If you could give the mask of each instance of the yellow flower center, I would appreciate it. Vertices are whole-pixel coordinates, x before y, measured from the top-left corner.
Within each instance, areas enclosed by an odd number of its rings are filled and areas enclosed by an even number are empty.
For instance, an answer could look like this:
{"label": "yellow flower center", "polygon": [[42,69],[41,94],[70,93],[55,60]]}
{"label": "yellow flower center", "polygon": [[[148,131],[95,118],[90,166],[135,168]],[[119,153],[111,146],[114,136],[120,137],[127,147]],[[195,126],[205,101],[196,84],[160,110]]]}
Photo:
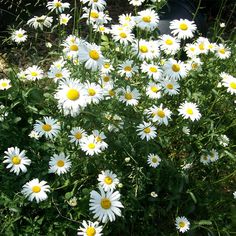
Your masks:
{"label": "yellow flower center", "polygon": [[67,93],[67,97],[68,99],[73,101],[77,100],[80,96],[80,94],[78,90],[74,89],[69,89]]}
{"label": "yellow flower center", "polygon": [[109,90],[109,95],[111,96],[115,96],[115,92],[113,90]]}
{"label": "yellow flower center", "polygon": [[82,138],[82,134],[79,132],[78,131],[75,135],[74,134],[75,138],[79,140],[80,139]]}
{"label": "yellow flower center", "polygon": [[190,51],[194,52],[196,50],[194,49],[196,48],[192,47],[191,46]]}
{"label": "yellow flower center", "polygon": [[231,88],[236,89],[236,83],[235,82],[231,82],[230,85]]}
{"label": "yellow flower center", "polygon": [[225,54],[225,48],[224,50],[223,48],[219,50],[219,53],[224,54]]}
{"label": "yellow flower center", "polygon": [[155,157],[153,157],[152,160],[153,163],[157,163],[157,158]]}
{"label": "yellow flower center", "polygon": [[105,27],[101,26],[100,25],[99,29],[101,32],[105,31]]}
{"label": "yellow flower center", "polygon": [[89,53],[90,58],[92,58],[94,60],[98,60],[100,58],[99,53],[95,50],[91,50]]}
{"label": "yellow flower center", "polygon": [[125,97],[127,100],[131,100],[133,98],[132,93],[127,92],[126,94],[125,92]]}
{"label": "yellow flower center", "polygon": [[39,186],[33,186],[32,188],[32,192],[37,193],[39,193],[41,191],[41,187]]}
{"label": "yellow flower center", "polygon": [[3,82],[1,83],[2,87],[7,87],[8,85],[8,83],[7,82]]}
{"label": "yellow flower center", "polygon": [[197,69],[198,68],[198,64],[196,63],[192,63],[191,65],[192,69]]}
{"label": "yellow flower center", "polygon": [[95,1],[95,3],[99,1],[97,0],[93,0],[94,3]]}
{"label": "yellow flower center", "polygon": [[173,84],[170,84],[170,83],[165,86],[169,89],[173,89],[174,85],[173,87]]}
{"label": "yellow flower center", "polygon": [[90,88],[89,87],[88,92],[89,96],[93,96],[97,93],[96,92],[94,89]]}
{"label": "yellow flower center", "polygon": [[68,18],[62,18],[61,21],[63,24],[67,24],[68,22]]}
{"label": "yellow flower center", "polygon": [[39,74],[35,71],[32,71],[31,74],[31,76],[37,76]]}
{"label": "yellow flower center", "polygon": [[95,144],[93,143],[89,143],[88,146],[89,149],[94,149],[95,148]]}
{"label": "yellow flower center", "polygon": [[22,33],[18,33],[17,36],[18,38],[22,38],[23,36],[23,34]]}
{"label": "yellow flower center", "polygon": [[162,118],[166,117],[165,116],[165,112],[162,110],[158,110],[157,113],[158,116]]}
{"label": "yellow flower center", "polygon": [[119,34],[121,38],[127,38],[127,34],[124,32],[122,32]]}
{"label": "yellow flower center", "polygon": [[147,134],[151,132],[151,129],[148,127],[143,130],[145,134],[146,133]]}
{"label": "yellow flower center", "polygon": [[106,176],[108,177],[105,177],[104,182],[108,185],[112,184],[113,182],[112,178],[110,176]]}
{"label": "yellow flower center", "polygon": [[181,23],[179,27],[180,29],[185,31],[186,29],[187,31],[188,27],[186,23]]}
{"label": "yellow flower center", "polygon": [[152,92],[157,93],[159,90],[156,86],[152,86],[151,89]]}
{"label": "yellow flower center", "polygon": [[142,19],[144,22],[149,23],[151,22],[151,16],[144,16]]}
{"label": "yellow flower center", "polygon": [[174,42],[170,39],[168,39],[164,42],[168,45],[172,45],[173,43]]}
{"label": "yellow flower center", "polygon": [[177,64],[173,64],[172,66],[172,70],[175,72],[179,72],[180,70],[180,66]]}
{"label": "yellow flower center", "polygon": [[63,167],[65,164],[63,160],[58,160],[57,163],[58,168],[59,167]]}
{"label": "yellow flower center", "polygon": [[103,79],[104,82],[108,82],[110,79],[110,77],[108,76],[104,76]]}
{"label": "yellow flower center", "polygon": [[56,72],[55,77],[60,78],[62,77],[62,73],[60,72],[58,73],[57,74]]}
{"label": "yellow flower center", "polygon": [[102,140],[103,139],[99,136],[98,136],[95,138],[97,142],[101,142]]}
{"label": "yellow flower center", "polygon": [[101,204],[100,202],[102,208],[105,209],[109,209],[111,206],[111,201],[107,198],[102,198],[101,200]]}
{"label": "yellow flower center", "polygon": [[126,72],[129,72],[133,69],[129,66],[125,66],[124,69]]}
{"label": "yellow flower center", "polygon": [[55,5],[56,8],[60,8],[62,6],[61,2],[56,2]]}
{"label": "yellow flower center", "polygon": [[73,43],[70,47],[70,50],[73,51],[78,51],[79,49],[78,45],[74,44]]}
{"label": "yellow flower center", "polygon": [[21,162],[21,158],[18,156],[13,156],[12,159],[12,163],[15,165],[19,165]]}
{"label": "yellow flower center", "polygon": [[186,112],[188,113],[186,114],[192,115],[193,114],[193,110],[191,108],[187,108]]}
{"label": "yellow flower center", "polygon": [[106,69],[110,67],[110,64],[109,63],[105,63],[104,65],[104,69],[105,67]]}
{"label": "yellow flower center", "polygon": [[[96,235],[96,231],[94,227],[88,227],[86,231],[86,235],[89,236],[95,236]],[[95,0],[94,1],[95,3]],[[97,1],[98,0],[96,0],[96,1]]]}
{"label": "yellow flower center", "polygon": [[43,124],[42,129],[47,132],[51,131],[52,130],[52,126],[49,124]]}
{"label": "yellow flower center", "polygon": [[96,19],[99,18],[99,14],[97,12],[93,11],[91,11],[90,16],[91,17]]}
{"label": "yellow flower center", "polygon": [[128,16],[126,16],[125,19],[127,21],[131,21],[131,18]]}
{"label": "yellow flower center", "polygon": [[139,48],[142,53],[147,53],[148,51],[148,50],[147,46],[143,45],[142,44]]}
{"label": "yellow flower center", "polygon": [[150,67],[149,70],[154,73],[157,72],[157,68],[155,67]]}
{"label": "yellow flower center", "polygon": [[181,228],[185,227],[185,223],[183,222],[179,222],[179,227]]}
{"label": "yellow flower center", "polygon": [[202,44],[199,44],[199,48],[200,50],[204,50],[205,48],[205,47],[204,43],[200,43]]}

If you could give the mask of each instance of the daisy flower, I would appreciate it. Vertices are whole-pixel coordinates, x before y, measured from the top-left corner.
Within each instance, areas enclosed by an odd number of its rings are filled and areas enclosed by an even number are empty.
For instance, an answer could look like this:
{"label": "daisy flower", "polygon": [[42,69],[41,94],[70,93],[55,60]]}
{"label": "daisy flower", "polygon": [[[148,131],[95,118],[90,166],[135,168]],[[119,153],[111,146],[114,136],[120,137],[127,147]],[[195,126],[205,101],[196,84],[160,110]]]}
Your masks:
{"label": "daisy flower", "polygon": [[62,25],[67,25],[69,21],[72,17],[70,14],[61,14],[59,17],[59,24]]}
{"label": "daisy flower", "polygon": [[26,31],[20,28],[19,30],[15,30],[12,34],[11,37],[14,42],[19,43],[24,42],[26,41],[28,36],[27,37]]}
{"label": "daisy flower", "polygon": [[99,222],[95,222],[87,221],[83,220],[82,225],[84,227],[80,227],[78,230],[77,235],[80,236],[102,236],[102,228],[103,230],[102,226],[99,226]]}
{"label": "daisy flower", "polygon": [[211,162],[214,162],[218,160],[219,159],[219,155],[217,151],[214,149],[212,149],[209,153],[209,158]]}
{"label": "daisy flower", "polygon": [[158,83],[153,82],[149,82],[146,88],[146,93],[149,98],[154,99],[159,99],[161,96],[161,90],[162,88],[160,84]]}
{"label": "daisy flower", "polygon": [[186,67],[188,71],[195,70],[193,71],[199,70],[197,71],[201,71],[201,65],[204,63],[199,59],[201,58],[197,58],[195,57],[193,58],[188,61],[187,60],[187,64]]}
{"label": "daisy flower", "polygon": [[190,21],[186,19],[181,19],[179,20],[174,20],[170,22],[170,25],[171,33],[179,39],[184,39],[191,38],[195,35],[193,34],[197,29],[196,24],[192,21]]}
{"label": "daisy flower", "polygon": [[208,39],[204,37],[199,37],[196,42],[198,53],[199,54],[207,54],[209,51],[209,45],[210,43]]}
{"label": "daisy flower", "polygon": [[133,35],[131,31],[130,28],[121,26],[120,25],[120,30],[118,25],[118,27],[115,27],[113,26],[111,31],[113,38],[115,42],[118,42],[124,45],[128,45],[128,44],[133,42],[134,38],[134,33]]}
{"label": "daisy flower", "polygon": [[95,25],[97,24],[93,25],[94,32],[95,31],[101,33],[102,35],[106,34],[110,34],[111,30],[110,28],[106,27],[103,25]]}
{"label": "daisy flower", "polygon": [[28,198],[29,201],[33,201],[35,199],[38,204],[40,202],[47,199],[48,197],[46,193],[46,192],[50,192],[50,187],[47,183],[46,181],[41,181],[40,183],[39,179],[36,178],[26,183],[23,187],[22,191],[21,191],[24,196]]}
{"label": "daisy flower", "polygon": [[70,79],[66,79],[66,80],[59,81],[59,84],[55,97],[58,101],[58,105],[61,107],[64,112],[73,116],[77,115],[80,111],[81,109],[87,105],[87,92],[83,85],[77,80]]}
{"label": "daisy flower", "polygon": [[146,122],[144,121],[143,123],[138,125],[137,128],[138,135],[140,136],[142,140],[145,139],[148,141],[151,139],[153,139],[157,136],[156,129],[150,122]]}
{"label": "daisy flower", "polygon": [[85,8],[83,8],[84,14],[83,13],[82,18],[86,18],[87,20],[86,22],[89,26],[89,24],[98,25],[102,25],[108,23],[111,19],[107,14],[102,11],[99,11],[95,9]]}
{"label": "daisy flower", "polygon": [[119,19],[119,23],[123,26],[128,27],[126,28],[132,29],[134,27],[135,23],[134,16],[131,15],[131,13],[127,14],[124,14],[120,15],[118,21]]}
{"label": "daisy flower", "polygon": [[33,67],[28,67],[25,71],[26,78],[27,80],[31,80],[33,81],[38,80],[43,78],[43,70],[39,67],[35,65],[31,66]]}
{"label": "daisy flower", "polygon": [[178,79],[183,78],[187,76],[187,69],[184,63],[180,61],[176,61],[176,60],[171,58],[165,63],[164,68],[164,75],[170,78],[178,80]]}
{"label": "daisy flower", "polygon": [[70,142],[73,143],[75,143],[77,145],[80,143],[83,138],[87,137],[87,132],[86,134],[85,130],[80,127],[74,127],[70,132],[69,139],[70,137]]}
{"label": "daisy flower", "polygon": [[106,171],[102,171],[101,174],[99,174],[98,178],[99,184],[103,189],[105,192],[109,191],[113,191],[116,187],[116,186],[119,182],[119,181],[116,174],[115,175],[112,171],[108,170],[104,170]]}
{"label": "daisy flower", "polygon": [[177,53],[177,52],[180,48],[180,42],[179,40],[175,38],[170,35],[165,34],[161,36],[160,37],[159,41],[160,49],[163,51],[167,54],[173,55]]}
{"label": "daisy flower", "polygon": [[7,79],[0,79],[0,90],[6,90],[10,88],[11,86],[11,81]]}
{"label": "daisy flower", "polygon": [[67,68],[64,68],[65,61],[62,60],[64,59],[60,60],[59,60],[53,63],[54,64],[50,66],[48,74],[48,77],[54,79],[55,82],[60,79],[69,79],[71,73],[70,72]]}
{"label": "daisy flower", "polygon": [[90,207],[90,211],[94,214],[94,218],[96,218],[103,223],[105,223],[108,221],[115,221],[116,217],[117,216],[121,216],[121,212],[120,208],[124,208],[121,202],[120,201],[120,194],[118,191],[112,192],[114,191],[110,191],[104,192],[104,191],[100,186],[99,188],[100,192],[94,191],[96,190],[91,191],[90,196],[90,201],[89,205]]}
{"label": "daisy flower", "polygon": [[78,55],[79,51],[83,46],[84,48],[84,41],[77,37],[73,35],[69,35],[64,41],[62,45],[64,47],[63,51],[68,59],[78,59]]}
{"label": "daisy flower", "polygon": [[5,158],[4,159],[3,163],[7,163],[8,164],[6,167],[8,170],[10,167],[10,172],[14,172],[18,176],[21,170],[24,174],[27,170],[26,166],[30,165],[31,164],[31,160],[26,157],[25,154],[25,150],[19,151],[21,150],[17,147],[9,147],[7,151],[3,152],[7,155],[3,157]]}
{"label": "daisy flower", "polygon": [[50,28],[52,25],[53,17],[48,16],[44,15],[40,16],[35,16],[31,19],[27,21],[27,24],[32,27],[36,29],[40,28],[42,31],[44,26],[47,28]]}
{"label": "daisy flower", "polygon": [[160,82],[163,89],[163,92],[172,96],[173,95],[175,95],[179,93],[179,90],[180,86],[176,80],[174,79],[169,78],[165,78],[160,81]]}
{"label": "daisy flower", "polygon": [[152,122],[158,122],[159,124],[163,124],[168,125],[168,120],[169,120],[172,113],[168,108],[163,108],[163,104],[162,104],[158,107],[154,105],[145,112],[151,117]]}
{"label": "daisy flower", "polygon": [[189,230],[190,226],[190,223],[186,217],[182,216],[183,217],[177,217],[175,221],[175,225],[177,230],[179,230],[179,232],[183,233]]}
{"label": "daisy flower", "polygon": [[59,155],[55,154],[50,158],[49,165],[49,173],[55,173],[59,175],[63,174],[68,172],[71,167],[71,162],[68,156],[65,156],[65,154],[61,152]]}
{"label": "daisy flower", "polygon": [[96,142],[98,142],[102,151],[106,149],[108,146],[108,144],[104,141],[107,137],[105,136],[104,132],[100,132],[97,130],[93,130],[92,133],[95,138]]}
{"label": "daisy flower", "polygon": [[199,56],[199,50],[197,44],[191,44],[189,43],[185,45],[184,49],[186,53],[189,58],[195,58],[198,54]]}
{"label": "daisy flower", "polygon": [[58,0],[52,0],[54,1],[49,1],[47,4],[47,8],[52,11],[54,11],[55,9],[56,13],[62,13],[65,9],[70,7],[70,3],[62,3],[62,1]]}
{"label": "daisy flower", "polygon": [[44,122],[42,122],[38,120],[37,120],[35,125],[34,123],[34,131],[37,132],[40,137],[44,136],[43,135],[47,138],[51,139],[55,138],[58,134],[60,130],[60,125],[59,125],[57,120],[50,117],[44,117]]}
{"label": "daisy flower", "polygon": [[124,88],[121,88],[117,90],[117,91],[119,95],[119,101],[120,101],[126,104],[126,106],[130,105],[132,106],[136,106],[138,103],[139,97],[140,99],[140,94],[138,90],[136,88],[132,89],[131,90],[130,86],[126,86],[125,90]]}
{"label": "daisy flower", "polygon": [[185,102],[181,104],[178,110],[180,115],[182,115],[184,119],[188,119],[189,117],[192,121],[196,120],[199,120],[201,117],[201,115],[197,106],[197,104],[185,101]]}
{"label": "daisy flower", "polygon": [[148,156],[147,162],[149,166],[153,167],[154,168],[155,168],[160,164],[161,160],[161,158],[157,155],[152,153],[151,152]]}
{"label": "daisy flower", "polygon": [[121,64],[118,66],[118,73],[122,76],[124,76],[128,78],[131,78],[133,75],[134,74],[138,72],[138,67],[134,65],[133,64],[133,60],[127,60],[125,61]]}
{"label": "daisy flower", "polygon": [[216,56],[221,59],[226,59],[230,57],[231,53],[231,52],[225,45],[221,44],[219,44],[216,48]]}
{"label": "daisy flower", "polygon": [[210,157],[208,154],[202,154],[200,158],[200,162],[205,165],[207,165],[211,162]]}
{"label": "daisy flower", "polygon": [[94,156],[92,155],[98,154],[102,152],[101,145],[98,141],[97,143],[96,137],[95,139],[94,135],[90,135],[90,136],[85,137],[82,139],[81,140],[80,144],[81,148],[86,154],[87,155]]}
{"label": "daisy flower", "polygon": [[103,90],[100,85],[99,85],[95,83],[86,82],[84,86],[85,90],[86,88],[87,94],[87,102],[88,104],[92,103],[97,104],[103,99]]}
{"label": "daisy flower", "polygon": [[218,138],[219,144],[224,147],[227,147],[229,145],[229,141],[230,141],[228,137],[225,135],[220,135]]}
{"label": "daisy flower", "polygon": [[141,66],[141,68],[142,72],[147,73],[147,74],[149,78],[153,78],[156,82],[157,81],[161,78],[162,74],[162,71],[159,66],[152,63],[150,64],[146,62],[144,62]]}
{"label": "daisy flower", "polygon": [[85,47],[82,48],[80,52],[79,50],[79,60],[80,58],[81,62],[85,62],[85,68],[90,69],[93,71],[97,71],[96,70],[101,68],[102,67],[104,58],[103,57],[101,53],[100,47],[93,43],[93,44],[86,43]]}
{"label": "daisy flower", "polygon": [[145,0],[129,0],[129,4],[130,4],[134,6],[141,6],[142,4]]}
{"label": "daisy flower", "polygon": [[[145,41],[147,40],[140,39],[140,41],[133,44],[133,51],[136,56],[141,60],[150,60],[154,59],[154,58],[159,56],[159,52],[157,48],[156,56],[152,50],[156,49],[151,47],[154,46],[150,41]],[[156,47],[158,47],[157,44]]]}
{"label": "daisy flower", "polygon": [[136,26],[144,30],[152,31],[152,30],[156,29],[159,22],[159,17],[155,11],[151,9],[148,9],[138,12],[138,14],[134,19],[136,23]]}
{"label": "daisy flower", "polygon": [[84,4],[88,3],[88,6],[92,8],[90,9],[95,9],[101,11],[103,11],[105,8],[107,4],[105,0],[79,0]]}
{"label": "daisy flower", "polygon": [[110,60],[106,59],[107,60],[104,60],[101,70],[101,73],[104,74],[109,74],[112,70],[113,72],[114,68],[111,63]]}

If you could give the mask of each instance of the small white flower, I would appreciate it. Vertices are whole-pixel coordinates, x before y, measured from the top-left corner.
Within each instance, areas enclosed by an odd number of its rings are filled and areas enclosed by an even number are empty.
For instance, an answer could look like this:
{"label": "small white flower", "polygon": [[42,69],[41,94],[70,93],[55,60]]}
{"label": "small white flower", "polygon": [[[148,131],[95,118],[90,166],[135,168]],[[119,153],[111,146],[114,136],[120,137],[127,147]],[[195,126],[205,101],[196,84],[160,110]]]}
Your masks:
{"label": "small white flower", "polygon": [[190,226],[190,223],[186,217],[182,216],[183,217],[177,217],[175,221],[175,225],[177,230],[178,230],[182,233],[183,233],[189,230]]}

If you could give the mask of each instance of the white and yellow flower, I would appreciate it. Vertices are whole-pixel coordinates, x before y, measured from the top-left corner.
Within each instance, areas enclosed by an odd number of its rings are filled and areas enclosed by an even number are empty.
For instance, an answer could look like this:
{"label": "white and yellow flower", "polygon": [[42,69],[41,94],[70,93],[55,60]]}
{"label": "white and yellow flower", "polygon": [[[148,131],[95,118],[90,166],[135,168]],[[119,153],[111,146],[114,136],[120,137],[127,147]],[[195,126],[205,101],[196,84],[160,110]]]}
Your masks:
{"label": "white and yellow flower", "polygon": [[55,138],[58,134],[60,130],[60,126],[57,120],[50,117],[44,117],[44,122],[37,120],[35,125],[34,123],[34,131],[37,132],[40,137],[45,136],[47,138],[51,139]]}
{"label": "white and yellow flower", "polygon": [[115,221],[116,217],[117,216],[121,216],[121,212],[120,208],[124,207],[120,201],[120,194],[118,191],[112,192],[114,191],[110,191],[104,192],[104,191],[100,186],[99,188],[100,192],[94,191],[96,190],[91,191],[90,196],[90,201],[89,205],[90,207],[90,211],[94,214],[94,218],[96,218],[103,223],[105,223],[109,221]]}
{"label": "white and yellow flower", "polygon": [[48,192],[50,192],[50,187],[47,183],[46,181],[38,181],[40,180],[36,178],[28,182],[24,185],[23,186],[22,191],[21,191],[24,196],[28,198],[29,201],[33,201],[35,199],[37,203],[38,203],[47,199],[48,198],[47,193]]}
{"label": "white and yellow flower", "polygon": [[157,135],[156,129],[152,124],[151,122],[146,122],[144,121],[143,123],[138,125],[137,128],[138,135],[140,136],[142,140],[145,139],[148,141],[151,139],[154,139]]}
{"label": "white and yellow flower", "polygon": [[99,226],[99,222],[96,221],[96,222],[87,221],[83,220],[82,225],[84,227],[80,227],[78,230],[77,235],[80,236],[102,236],[102,228],[103,230],[102,226]]}
{"label": "white and yellow flower", "polygon": [[194,33],[197,29],[196,24],[192,21],[186,20],[188,19],[181,19],[179,20],[174,20],[170,22],[170,25],[171,33],[179,39],[183,39],[192,38],[194,35]]}
{"label": "white and yellow flower", "polygon": [[192,121],[197,120],[199,120],[201,117],[201,115],[198,108],[197,104],[185,101],[185,102],[181,104],[178,110],[180,115],[182,115],[184,119],[191,119]]}
{"label": "white and yellow flower", "polygon": [[161,160],[161,158],[156,154],[150,153],[149,155],[148,153],[148,157],[147,161],[148,165],[154,168],[155,168],[160,164]]}
{"label": "white and yellow flower", "polygon": [[26,32],[27,33],[26,31],[21,28],[20,29],[13,31],[12,35],[11,36],[12,40],[17,43],[21,43],[26,41],[28,36],[27,36]]}
{"label": "white and yellow flower", "polygon": [[102,171],[101,174],[99,174],[98,178],[99,184],[103,189],[105,192],[109,191],[113,191],[115,189],[119,182],[119,178],[118,180],[117,175],[113,173],[113,172],[109,170],[104,170],[106,171]]}
{"label": "white and yellow flower", "polygon": [[3,157],[5,158],[4,159],[3,163],[9,164],[5,167],[8,169],[10,169],[10,172],[14,172],[17,176],[22,171],[24,174],[27,170],[27,166],[31,164],[31,160],[27,157],[25,155],[25,150],[19,151],[21,150],[17,147],[9,147],[7,151],[3,152],[7,155]]}
{"label": "white and yellow flower", "polygon": [[71,162],[68,156],[65,156],[65,154],[61,152],[59,155],[55,154],[50,158],[49,165],[49,173],[57,173],[55,174],[60,175],[68,172],[71,167]]}
{"label": "white and yellow flower", "polygon": [[186,217],[182,216],[183,217],[177,217],[175,221],[175,225],[177,230],[179,230],[179,232],[183,233],[189,230],[190,228],[190,223]]}

